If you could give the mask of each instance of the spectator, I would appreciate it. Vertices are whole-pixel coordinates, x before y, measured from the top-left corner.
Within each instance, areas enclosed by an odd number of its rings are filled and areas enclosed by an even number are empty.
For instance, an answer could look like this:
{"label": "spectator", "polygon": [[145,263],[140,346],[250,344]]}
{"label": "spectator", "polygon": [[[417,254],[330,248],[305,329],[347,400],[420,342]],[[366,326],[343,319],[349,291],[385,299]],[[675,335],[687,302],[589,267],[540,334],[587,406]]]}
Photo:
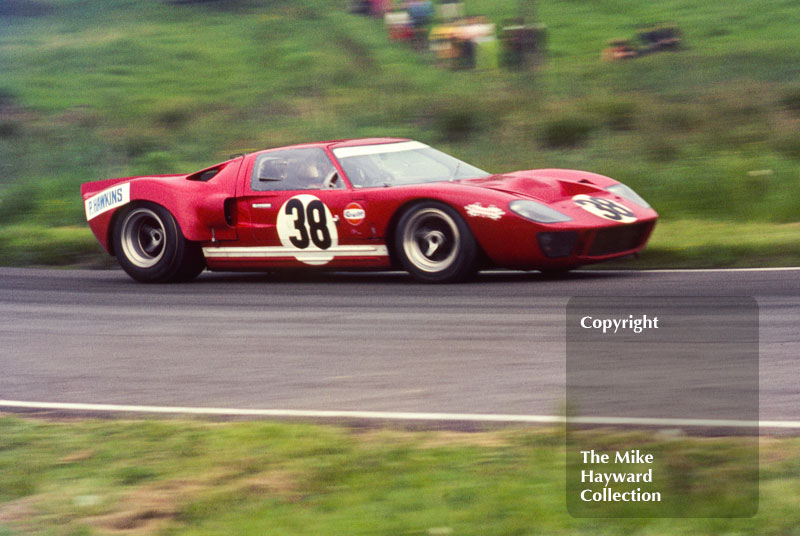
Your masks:
{"label": "spectator", "polygon": [[434,11],[431,1],[414,1],[407,2],[406,9],[411,21],[412,42],[415,49],[420,50],[427,48],[427,32],[426,27],[433,17]]}
{"label": "spectator", "polygon": [[406,9],[411,17],[412,25],[416,28],[421,28],[427,25],[433,17],[434,11],[431,1],[410,0],[406,5]]}
{"label": "spectator", "polygon": [[404,11],[386,13],[384,17],[385,24],[388,28],[389,38],[397,40],[410,40],[413,36],[413,30],[410,15],[405,11]]}
{"label": "spectator", "polygon": [[445,0],[438,6],[439,16],[443,21],[452,21],[464,17],[464,3],[459,0]]}
{"label": "spectator", "polygon": [[372,16],[379,17],[383,17],[391,8],[391,0],[369,0],[369,11]]}
{"label": "spectator", "polygon": [[370,12],[370,0],[352,0],[351,5],[350,12],[354,14],[360,14],[365,15]]}

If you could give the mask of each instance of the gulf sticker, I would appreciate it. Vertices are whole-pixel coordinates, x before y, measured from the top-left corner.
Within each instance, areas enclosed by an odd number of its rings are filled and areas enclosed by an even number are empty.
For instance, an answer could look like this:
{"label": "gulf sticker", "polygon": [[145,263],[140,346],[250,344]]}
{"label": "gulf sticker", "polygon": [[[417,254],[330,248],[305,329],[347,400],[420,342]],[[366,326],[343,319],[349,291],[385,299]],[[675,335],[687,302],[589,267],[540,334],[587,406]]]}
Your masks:
{"label": "gulf sticker", "polygon": [[366,215],[365,211],[359,203],[353,202],[346,206],[343,212],[343,216],[346,221],[352,225],[357,225],[364,221]]}
{"label": "gulf sticker", "polygon": [[604,219],[625,223],[630,223],[637,220],[635,214],[629,209],[620,203],[606,198],[594,197],[583,194],[572,197],[572,201],[585,210],[595,215]]}

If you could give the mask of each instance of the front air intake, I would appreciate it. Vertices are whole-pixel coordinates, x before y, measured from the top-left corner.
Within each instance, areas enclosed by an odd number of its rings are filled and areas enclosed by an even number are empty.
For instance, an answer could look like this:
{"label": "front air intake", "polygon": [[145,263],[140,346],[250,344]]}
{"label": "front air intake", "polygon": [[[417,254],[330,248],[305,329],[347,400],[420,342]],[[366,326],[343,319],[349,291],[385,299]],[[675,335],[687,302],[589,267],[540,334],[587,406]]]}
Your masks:
{"label": "front air intake", "polygon": [[548,258],[556,258],[569,256],[574,251],[578,237],[578,233],[574,231],[566,231],[562,232],[547,232],[537,234],[537,240],[542,251]]}
{"label": "front air intake", "polygon": [[597,231],[590,247],[589,252],[589,256],[596,257],[614,254],[638,248],[648,236],[649,229],[652,224],[648,222],[601,229]]}

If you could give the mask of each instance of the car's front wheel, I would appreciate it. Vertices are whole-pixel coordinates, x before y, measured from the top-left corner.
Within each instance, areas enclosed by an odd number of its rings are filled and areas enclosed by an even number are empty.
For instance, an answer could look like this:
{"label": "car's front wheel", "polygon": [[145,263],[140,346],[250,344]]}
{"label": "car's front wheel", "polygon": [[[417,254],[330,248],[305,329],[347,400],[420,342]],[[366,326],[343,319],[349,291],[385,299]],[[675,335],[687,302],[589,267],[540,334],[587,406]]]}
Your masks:
{"label": "car's front wheel", "polygon": [[136,281],[151,283],[159,283],[191,280],[201,272],[205,265],[201,249],[198,244],[186,240],[172,214],[161,206],[151,203],[137,203],[124,208],[117,218],[113,233],[113,241],[114,251],[122,268]]}
{"label": "car's front wheel", "polygon": [[454,282],[464,280],[475,273],[478,247],[469,228],[460,215],[452,208],[442,203],[430,201],[416,204],[407,210],[399,220],[394,236],[395,252],[402,266],[417,279],[428,282]]}

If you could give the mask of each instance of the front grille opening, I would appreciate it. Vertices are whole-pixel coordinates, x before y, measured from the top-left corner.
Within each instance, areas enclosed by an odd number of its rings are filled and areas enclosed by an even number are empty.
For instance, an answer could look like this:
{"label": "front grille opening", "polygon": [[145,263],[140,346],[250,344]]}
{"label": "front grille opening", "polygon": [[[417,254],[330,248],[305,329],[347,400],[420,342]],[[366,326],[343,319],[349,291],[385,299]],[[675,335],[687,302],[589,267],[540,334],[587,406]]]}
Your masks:
{"label": "front grille opening", "polygon": [[648,222],[615,227],[598,230],[591,244],[588,254],[590,256],[603,256],[622,252],[638,248],[646,238],[651,224]]}
{"label": "front grille opening", "polygon": [[538,234],[537,239],[542,252],[549,258],[556,258],[569,256],[574,251],[578,237],[578,233],[574,231],[567,231],[563,232],[547,232]]}

